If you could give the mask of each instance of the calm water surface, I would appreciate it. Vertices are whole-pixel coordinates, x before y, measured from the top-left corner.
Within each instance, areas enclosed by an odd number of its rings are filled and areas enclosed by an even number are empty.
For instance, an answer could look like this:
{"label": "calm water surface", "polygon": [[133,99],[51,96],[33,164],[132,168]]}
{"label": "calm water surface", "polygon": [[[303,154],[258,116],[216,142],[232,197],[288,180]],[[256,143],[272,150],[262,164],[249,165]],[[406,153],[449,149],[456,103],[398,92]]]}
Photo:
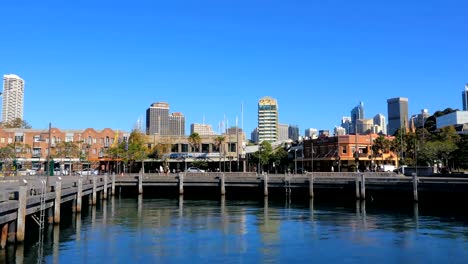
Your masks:
{"label": "calm water surface", "polygon": [[1,262],[32,263],[214,263],[218,262],[229,263],[405,263],[468,263],[468,230],[465,217],[454,217],[450,214],[426,214],[417,206],[408,206],[384,209],[361,203],[343,205],[339,204],[321,204],[317,202],[296,203],[288,201],[256,201],[206,200],[114,198],[82,213],[80,217],[70,217],[63,220],[60,227],[49,227],[45,232],[43,247],[39,247],[37,234],[30,234],[24,246],[3,251],[0,257]]}

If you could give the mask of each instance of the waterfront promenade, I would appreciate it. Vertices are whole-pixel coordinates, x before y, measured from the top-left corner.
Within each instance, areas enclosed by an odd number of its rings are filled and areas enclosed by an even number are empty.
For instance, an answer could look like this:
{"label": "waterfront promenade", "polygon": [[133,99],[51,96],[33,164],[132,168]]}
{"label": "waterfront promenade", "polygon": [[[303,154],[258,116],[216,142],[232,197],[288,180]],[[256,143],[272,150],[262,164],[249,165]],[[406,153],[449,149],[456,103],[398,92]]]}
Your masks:
{"label": "waterfront promenade", "polygon": [[220,196],[234,194],[241,197],[245,193],[253,193],[259,196],[269,196],[280,195],[293,196],[299,193],[305,193],[312,198],[317,195],[324,194],[343,198],[360,200],[373,199],[372,195],[383,191],[390,197],[398,197],[402,195],[419,202],[421,194],[442,195],[453,193],[460,195],[468,195],[468,178],[407,177],[391,173],[319,173],[275,175],[248,173],[185,173],[164,175],[158,174],[139,174],[115,175],[44,177],[46,176],[8,177],[0,180],[0,218],[1,236],[0,245],[3,249],[7,243],[23,243],[26,230],[26,221],[32,219],[36,222],[39,229],[43,229],[45,223],[52,224],[59,224],[61,213],[71,212],[80,213],[84,203],[92,206],[101,200],[106,200],[111,195],[115,195],[119,192],[144,194],[145,189],[151,189],[151,194],[158,190],[170,191],[177,195],[182,195],[188,190],[194,190],[201,189]]}

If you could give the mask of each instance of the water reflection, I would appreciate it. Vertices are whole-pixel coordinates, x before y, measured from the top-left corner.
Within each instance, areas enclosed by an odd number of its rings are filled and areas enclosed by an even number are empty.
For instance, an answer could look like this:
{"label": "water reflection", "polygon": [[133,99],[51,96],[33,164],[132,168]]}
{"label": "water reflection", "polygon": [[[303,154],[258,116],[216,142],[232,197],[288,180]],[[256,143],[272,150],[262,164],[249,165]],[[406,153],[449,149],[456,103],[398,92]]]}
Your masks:
{"label": "water reflection", "polygon": [[[435,216],[420,216],[419,205],[409,206],[407,212],[396,210],[383,210],[362,200],[350,205],[334,204],[321,204],[312,198],[304,204],[281,200],[269,200],[268,196],[261,201],[232,201],[223,197],[216,201],[190,200],[180,196],[178,200],[154,199],[145,199],[141,196],[136,199],[111,199],[74,216],[67,228],[65,220],[62,226],[48,226],[44,243],[44,258],[47,263],[65,263],[73,259],[73,263],[102,262],[120,263],[189,262],[283,262],[287,261],[302,262],[307,259],[332,263],[346,261],[351,263],[370,262],[384,263],[409,262],[436,262],[447,260],[438,255],[423,253],[435,243],[443,250],[448,250],[455,261],[466,259],[468,246],[468,229],[462,224]],[[6,249],[0,256],[0,261],[4,259],[11,263],[30,263],[36,260],[38,247],[16,247],[12,257]]]}

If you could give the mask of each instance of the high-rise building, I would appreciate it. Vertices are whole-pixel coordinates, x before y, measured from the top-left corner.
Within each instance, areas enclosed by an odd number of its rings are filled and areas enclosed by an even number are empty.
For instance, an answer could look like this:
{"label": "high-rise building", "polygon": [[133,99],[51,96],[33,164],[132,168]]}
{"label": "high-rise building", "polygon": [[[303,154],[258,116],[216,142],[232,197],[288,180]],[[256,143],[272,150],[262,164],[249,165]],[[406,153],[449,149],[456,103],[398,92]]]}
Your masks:
{"label": "high-rise building", "polygon": [[318,137],[318,130],[314,128],[307,128],[309,129],[305,129],[305,134],[304,132],[305,137],[310,137],[308,138],[314,139]]}
{"label": "high-rise building", "polygon": [[462,99],[463,107],[463,111],[468,111],[468,84],[465,85],[465,89],[462,93]]}
{"label": "high-rise building", "polygon": [[342,126],[345,130],[345,134],[349,134],[351,133],[351,129],[350,131],[352,125],[350,124],[352,124],[351,117],[348,117],[344,116],[343,118],[342,116],[341,124],[341,128]]}
{"label": "high-rise building", "polygon": [[[375,128],[373,132],[376,133],[387,135],[387,128],[386,119],[384,115],[382,114],[377,114],[373,119],[374,126]],[[379,127],[376,127],[377,126]]]}
{"label": "high-rise building", "polygon": [[288,138],[292,140],[297,141],[299,138],[299,127],[296,125],[290,125],[288,129]]}
{"label": "high-rise building", "polygon": [[373,131],[372,130],[374,125],[373,119],[357,119],[356,122],[357,133],[360,134],[368,134]]}
{"label": "high-rise building", "polygon": [[255,128],[251,133],[251,141],[254,143],[258,143],[258,128]]}
{"label": "high-rise building", "polygon": [[278,107],[277,100],[270,97],[264,97],[259,100],[258,107],[258,142],[266,141],[271,142],[277,141],[279,136],[278,131]]}
{"label": "high-rise building", "polygon": [[388,112],[388,135],[394,135],[398,129],[403,129],[407,130],[408,126],[409,126],[408,121],[408,98],[398,97],[396,98],[392,98],[387,100]]}
{"label": "high-rise building", "polygon": [[180,136],[185,135],[185,118],[183,114],[179,112],[176,112],[169,115],[169,135],[173,135]]}
{"label": "high-rise building", "polygon": [[364,119],[364,106],[363,102],[360,102],[360,104],[352,109],[351,112],[351,125],[349,129],[350,133],[356,133],[356,127],[358,118],[359,119]]}
{"label": "high-rise building", "polygon": [[329,137],[330,133],[330,131],[328,130],[319,130],[319,137]]}
{"label": "high-rise building", "polygon": [[153,103],[146,111],[146,133],[149,135],[157,134],[160,135],[185,135],[185,117],[180,113],[175,113],[169,114],[169,104],[164,102]]}
{"label": "high-rise building", "polygon": [[215,133],[213,130],[211,125],[205,124],[199,124],[193,123],[195,124],[191,124],[191,134],[196,133],[200,135],[200,136],[211,135],[215,135]]}
{"label": "high-rise building", "polygon": [[410,119],[409,124],[411,130],[416,130],[416,128],[420,128],[424,126],[425,122],[426,122],[430,115],[429,114],[428,109],[422,109],[420,114],[414,115],[412,115]]}
{"label": "high-rise building", "polygon": [[2,122],[4,123],[12,121],[18,118],[23,120],[24,96],[24,80],[18,76],[13,74],[8,74],[3,76],[3,93]]}
{"label": "high-rise building", "polygon": [[339,136],[346,135],[346,129],[340,126],[336,126],[334,129],[334,134],[335,136]]}
{"label": "high-rise building", "polygon": [[278,124],[278,141],[285,141],[289,139],[289,125],[287,124]]}

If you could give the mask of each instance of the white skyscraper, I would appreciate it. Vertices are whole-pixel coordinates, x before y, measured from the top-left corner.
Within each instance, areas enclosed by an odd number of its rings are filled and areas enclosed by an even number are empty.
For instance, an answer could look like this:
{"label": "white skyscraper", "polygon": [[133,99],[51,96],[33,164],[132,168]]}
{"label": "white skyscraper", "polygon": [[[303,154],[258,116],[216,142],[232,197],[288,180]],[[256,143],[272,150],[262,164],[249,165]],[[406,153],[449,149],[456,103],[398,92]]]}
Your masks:
{"label": "white skyscraper", "polygon": [[279,139],[278,122],[278,107],[277,100],[270,97],[264,97],[259,100],[258,107],[258,142],[268,141],[269,142],[274,142]]}
{"label": "white skyscraper", "polygon": [[2,122],[4,123],[9,122],[18,118],[23,119],[24,95],[24,80],[18,76],[13,74],[8,74],[3,76],[3,89]]}
{"label": "white skyscraper", "polygon": [[386,119],[384,115],[382,114],[377,114],[373,119],[373,121],[374,125],[378,125],[380,130],[375,133],[381,133],[387,135],[387,128]]}

